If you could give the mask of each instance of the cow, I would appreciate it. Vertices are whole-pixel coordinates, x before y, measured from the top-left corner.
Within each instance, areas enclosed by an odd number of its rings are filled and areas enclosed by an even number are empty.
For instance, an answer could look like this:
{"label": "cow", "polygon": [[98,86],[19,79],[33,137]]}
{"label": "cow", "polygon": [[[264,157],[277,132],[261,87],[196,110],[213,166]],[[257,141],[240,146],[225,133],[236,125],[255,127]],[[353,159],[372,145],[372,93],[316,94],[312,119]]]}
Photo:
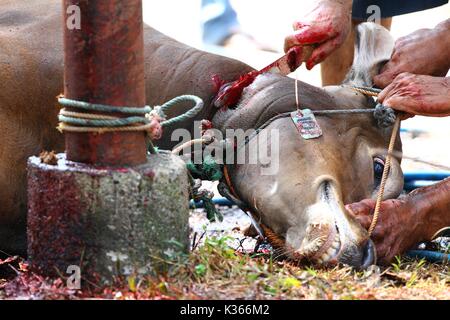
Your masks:
{"label": "cow", "polygon": [[[317,121],[323,132],[323,136],[313,140],[303,140],[290,118],[275,118],[279,114],[297,110],[294,79],[274,74],[261,75],[244,91],[238,105],[227,109],[217,109],[213,104],[219,89],[211,77],[218,74],[224,82],[230,82],[253,70],[242,62],[194,49],[168,37],[145,25],[145,67],[147,104],[159,105],[172,98],[186,93],[196,95],[203,99],[206,107],[197,117],[179,124],[176,129],[194,130],[194,120],[209,119],[218,130],[259,128],[266,123],[262,130],[279,132],[279,167],[276,174],[261,175],[262,166],[257,164],[227,165],[230,181],[239,199],[247,204],[281,246],[288,257],[299,260],[305,259],[318,264],[334,264],[340,262],[358,267],[374,263],[374,250],[368,234],[345,209],[343,205],[376,196],[380,182],[380,176],[384,163],[384,151],[389,141],[390,128],[380,128],[370,114],[317,116]],[[0,0],[0,128],[4,135],[0,147],[0,249],[7,252],[24,253],[26,246],[26,164],[29,156],[38,154],[43,150],[64,151],[64,138],[57,130],[58,105],[55,97],[63,91],[63,59],[62,8],[60,0],[32,0],[22,1]],[[370,86],[381,63],[389,58],[393,48],[393,40],[387,31],[374,24],[364,24],[359,30],[355,63],[344,86],[318,88],[299,81],[300,107],[316,110],[374,108],[374,100],[351,90],[348,85]],[[394,158],[386,188],[385,198],[396,198],[401,192],[404,183],[399,158]],[[168,150],[179,142],[171,139],[173,128],[168,128],[157,145]],[[271,143],[268,139],[251,139],[244,148]],[[402,150],[399,138],[395,147],[398,154]]]}

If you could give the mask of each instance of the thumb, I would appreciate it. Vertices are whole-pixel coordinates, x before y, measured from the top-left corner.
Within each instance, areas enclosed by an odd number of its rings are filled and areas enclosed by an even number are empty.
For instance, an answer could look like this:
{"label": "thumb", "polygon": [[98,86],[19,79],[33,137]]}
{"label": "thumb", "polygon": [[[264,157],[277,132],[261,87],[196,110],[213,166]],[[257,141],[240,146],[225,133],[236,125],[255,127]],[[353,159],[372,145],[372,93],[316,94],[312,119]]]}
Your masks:
{"label": "thumb", "polygon": [[396,69],[396,64],[393,63],[393,60],[390,60],[382,67],[379,74],[375,76],[374,77],[374,84],[378,87],[383,89],[384,88],[391,84],[399,73],[397,67]]}
{"label": "thumb", "polygon": [[346,205],[345,208],[351,213],[355,216],[366,215],[372,215],[376,204],[376,201],[371,199],[367,199],[360,202]]}
{"label": "thumb", "polygon": [[350,204],[345,206],[346,210],[360,223],[362,227],[366,229],[370,228],[370,226],[372,222],[372,217],[373,209],[376,203],[372,200],[365,200],[363,201],[358,203]]}
{"label": "thumb", "polygon": [[383,89],[390,85],[393,82],[397,75],[396,73],[388,71],[386,71],[373,77],[374,84],[379,88],[381,88]]}

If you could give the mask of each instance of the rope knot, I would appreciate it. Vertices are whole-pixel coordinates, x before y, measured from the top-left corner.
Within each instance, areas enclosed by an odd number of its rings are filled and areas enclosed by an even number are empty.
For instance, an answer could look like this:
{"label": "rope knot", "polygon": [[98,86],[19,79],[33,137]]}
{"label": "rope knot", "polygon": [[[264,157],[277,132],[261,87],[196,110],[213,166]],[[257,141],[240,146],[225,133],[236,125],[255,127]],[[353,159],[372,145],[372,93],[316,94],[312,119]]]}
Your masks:
{"label": "rope knot", "polygon": [[163,128],[162,123],[164,122],[165,118],[161,116],[161,114],[155,109],[151,111],[152,112],[146,114],[145,117],[149,122],[148,129],[147,127],[146,131],[149,137],[152,141],[161,139],[163,134]]}
{"label": "rope knot", "polygon": [[381,104],[377,104],[375,108],[374,114],[374,118],[378,121],[378,126],[381,128],[386,128],[390,127],[394,125],[397,117],[394,110],[392,108],[385,106]]}
{"label": "rope knot", "polygon": [[151,120],[153,118],[159,118],[161,122],[166,120],[168,118],[163,110],[162,106],[154,106],[151,112],[147,114],[146,115],[147,119]]}

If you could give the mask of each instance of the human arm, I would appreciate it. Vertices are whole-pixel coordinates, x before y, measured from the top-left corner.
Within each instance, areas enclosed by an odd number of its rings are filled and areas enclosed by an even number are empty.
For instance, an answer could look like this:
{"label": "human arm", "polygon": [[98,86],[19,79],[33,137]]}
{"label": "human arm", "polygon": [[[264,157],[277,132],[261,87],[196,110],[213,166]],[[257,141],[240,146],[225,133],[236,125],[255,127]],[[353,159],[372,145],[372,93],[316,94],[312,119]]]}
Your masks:
{"label": "human arm", "polygon": [[450,18],[438,24],[434,29],[420,29],[404,37],[399,38],[396,42],[392,56],[390,60],[381,70],[380,74],[374,77],[374,82],[377,87],[384,88],[388,86],[399,74],[407,72],[419,75],[427,75],[439,77],[444,77],[447,73],[450,67]]}
{"label": "human arm", "polygon": [[394,81],[379,94],[378,99],[382,104],[403,112],[409,115],[417,115],[439,117],[450,116],[450,77],[435,77],[423,75],[415,75],[407,73],[402,73],[396,77]]}
{"label": "human arm", "polygon": [[[433,235],[439,230],[450,225],[450,178],[431,186],[418,189],[405,196],[398,199],[389,200],[382,202],[378,223],[372,235],[372,239],[376,245],[379,262],[383,264],[387,264],[392,261],[395,256],[403,253],[415,245],[422,241],[432,240]],[[364,200],[361,202],[345,206],[349,212],[355,216],[362,226],[368,229],[372,221],[375,204],[375,200]]]}
{"label": "human arm", "polygon": [[315,48],[306,65],[308,69],[312,69],[317,64],[321,62],[344,43],[351,29],[351,22],[352,0],[322,0],[316,2],[314,9],[296,21],[293,25],[295,32],[285,38],[285,51],[288,52],[292,47],[296,46],[313,45]]}

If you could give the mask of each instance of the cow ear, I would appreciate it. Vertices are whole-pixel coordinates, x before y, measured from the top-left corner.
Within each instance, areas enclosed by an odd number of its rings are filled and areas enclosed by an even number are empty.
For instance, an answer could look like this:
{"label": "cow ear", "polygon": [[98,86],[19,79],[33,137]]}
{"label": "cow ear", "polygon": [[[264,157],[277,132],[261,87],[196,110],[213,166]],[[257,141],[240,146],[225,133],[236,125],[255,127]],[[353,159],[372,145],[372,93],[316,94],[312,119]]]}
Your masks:
{"label": "cow ear", "polygon": [[379,74],[381,68],[391,57],[394,47],[394,40],[389,31],[379,24],[371,23],[362,23],[357,27],[357,31],[355,43],[355,55],[354,62],[351,69],[344,82],[346,84],[371,87],[373,86],[373,77]]}

